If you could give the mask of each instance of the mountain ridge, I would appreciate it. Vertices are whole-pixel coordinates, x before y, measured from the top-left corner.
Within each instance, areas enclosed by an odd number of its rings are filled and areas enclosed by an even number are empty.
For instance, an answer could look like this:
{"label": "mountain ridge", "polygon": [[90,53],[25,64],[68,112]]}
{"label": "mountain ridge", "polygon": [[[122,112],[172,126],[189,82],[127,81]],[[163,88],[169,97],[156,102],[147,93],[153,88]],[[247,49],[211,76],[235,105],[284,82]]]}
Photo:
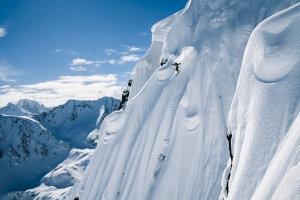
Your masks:
{"label": "mountain ridge", "polygon": [[[10,192],[3,197],[5,199],[27,199],[49,196],[49,193],[40,190],[42,189],[57,192],[64,192],[68,187],[72,186],[74,182],[80,178],[85,168],[88,163],[98,141],[98,131],[104,118],[119,107],[120,100],[109,97],[105,97],[94,101],[86,101],[70,100],[64,104],[53,108],[36,116],[29,112],[27,116],[20,116],[0,114],[0,144],[1,156],[0,160],[1,166],[6,166],[2,172],[8,172],[16,177],[12,178],[6,177],[3,173],[0,183],[2,189],[0,192],[0,199],[5,193]],[[71,137],[80,137],[81,146],[77,143],[82,149],[73,148],[72,140],[67,141],[56,136],[72,131],[61,126],[67,121],[71,123],[70,127],[82,126],[79,132],[73,131]],[[57,141],[58,145],[65,144],[67,148],[64,152],[60,153],[51,152],[56,149],[52,145],[51,140]],[[33,159],[37,156],[49,157],[50,153],[54,155],[58,159],[44,159],[43,163],[33,167],[31,163],[40,162]],[[19,106],[12,104],[15,107],[19,108],[27,100],[23,100]],[[29,189],[25,191],[13,192],[15,190],[24,190]],[[24,180],[31,183],[26,185]],[[32,171],[29,173],[25,173],[26,170]],[[10,109],[8,105],[5,109]],[[8,134],[14,130],[13,134]],[[83,125],[87,123],[88,127]],[[49,136],[46,139],[45,134]],[[90,149],[83,149],[88,147]],[[59,120],[65,120],[64,122]],[[38,175],[33,174],[38,173]]]}

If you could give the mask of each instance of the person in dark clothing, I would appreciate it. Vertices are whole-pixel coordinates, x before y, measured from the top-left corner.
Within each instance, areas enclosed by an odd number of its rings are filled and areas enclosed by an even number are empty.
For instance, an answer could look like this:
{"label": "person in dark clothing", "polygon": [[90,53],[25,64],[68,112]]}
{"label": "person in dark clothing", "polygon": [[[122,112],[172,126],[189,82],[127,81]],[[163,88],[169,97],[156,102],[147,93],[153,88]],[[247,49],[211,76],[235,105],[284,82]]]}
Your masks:
{"label": "person in dark clothing", "polygon": [[175,64],[171,64],[175,66],[175,70],[178,74],[180,72],[179,67],[179,65],[182,63],[173,63]]}
{"label": "person in dark clothing", "polygon": [[132,79],[130,79],[128,83],[128,87],[131,87],[132,83]]}
{"label": "person in dark clothing", "polygon": [[123,109],[124,104],[128,101],[129,94],[129,90],[127,89],[125,89],[122,94],[122,99],[119,107],[119,111],[122,107]]}
{"label": "person in dark clothing", "polygon": [[128,86],[127,89],[123,90],[122,97],[122,99],[119,106],[119,110],[124,107],[126,103],[128,100],[129,95],[131,86],[133,81],[131,78],[128,82]]}
{"label": "person in dark clothing", "polygon": [[73,199],[75,200],[79,200],[79,197],[78,196]]}
{"label": "person in dark clothing", "polygon": [[162,66],[167,63],[168,59],[162,58],[160,65]]}

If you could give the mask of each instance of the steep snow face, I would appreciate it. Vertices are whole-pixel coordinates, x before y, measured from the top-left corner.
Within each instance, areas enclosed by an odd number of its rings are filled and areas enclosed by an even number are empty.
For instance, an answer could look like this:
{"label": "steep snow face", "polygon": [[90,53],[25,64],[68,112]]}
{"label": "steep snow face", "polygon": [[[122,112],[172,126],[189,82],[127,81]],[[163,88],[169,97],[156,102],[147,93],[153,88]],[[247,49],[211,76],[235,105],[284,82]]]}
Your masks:
{"label": "steep snow face", "polygon": [[[151,47],[143,60],[149,59],[149,70],[134,70],[131,97],[127,104],[126,109],[121,112],[115,112],[105,119],[100,129],[102,142],[97,147],[81,181],[73,186],[75,187],[65,195],[70,200],[79,195],[81,199],[174,199],[218,199],[221,191],[221,178],[229,157],[228,144],[226,136],[227,130],[227,118],[234,94],[245,48],[251,32],[261,21],[275,13],[288,7],[297,1],[279,0],[270,1],[258,0],[239,0],[235,1],[225,0],[216,1],[194,0],[188,2],[186,8],[175,17],[170,18],[170,28],[168,25],[162,47]],[[172,64],[180,61],[180,74],[176,76]],[[168,62],[160,68],[159,62],[161,58],[168,58]],[[250,182],[245,179],[244,185]],[[140,62],[136,68],[142,66]],[[163,38],[162,34],[157,38]],[[258,110],[260,104],[256,104]]]}
{"label": "steep snow face", "polygon": [[[1,180],[0,181],[0,198],[8,192],[15,190],[22,190],[34,187],[39,185],[39,180],[56,165],[66,158],[70,149],[69,145],[66,143],[58,140],[38,122],[29,118],[0,115],[0,150],[2,155],[0,159],[0,164],[1,168],[0,173]],[[50,162],[53,166],[49,166]]]}
{"label": "steep snow face", "polygon": [[[96,144],[98,139],[98,135],[97,133],[100,125],[105,117],[118,108],[120,101],[116,99],[108,97],[100,99],[96,101],[86,101],[70,100],[65,104],[54,108],[48,112],[35,117],[36,120],[40,121],[42,125],[46,128],[56,137],[62,140],[69,142],[73,147],[80,148],[94,148]],[[88,137],[89,133],[91,135]]]}
{"label": "steep snow face", "polygon": [[160,67],[161,51],[163,46],[163,42],[168,32],[172,25],[175,21],[183,12],[184,11],[179,11],[171,16],[162,20],[158,22],[154,25],[153,26],[151,30],[152,32],[152,43],[148,51],[144,57],[137,63],[132,72],[131,79],[135,81],[134,82],[132,86],[131,85],[129,100],[130,99],[136,95],[143,87],[148,80],[155,71],[156,69]]}
{"label": "steep snow face", "polygon": [[266,20],[259,25],[252,34],[246,49],[243,64],[229,118],[229,130],[232,134],[233,138],[233,161],[229,185],[229,190],[228,199],[232,200],[249,199],[269,200],[270,199],[283,199],[287,200],[300,199],[300,164],[300,153],[299,149],[300,143],[300,137],[299,133],[300,121],[299,115],[300,107],[300,56],[300,4],[298,4],[277,14]]}

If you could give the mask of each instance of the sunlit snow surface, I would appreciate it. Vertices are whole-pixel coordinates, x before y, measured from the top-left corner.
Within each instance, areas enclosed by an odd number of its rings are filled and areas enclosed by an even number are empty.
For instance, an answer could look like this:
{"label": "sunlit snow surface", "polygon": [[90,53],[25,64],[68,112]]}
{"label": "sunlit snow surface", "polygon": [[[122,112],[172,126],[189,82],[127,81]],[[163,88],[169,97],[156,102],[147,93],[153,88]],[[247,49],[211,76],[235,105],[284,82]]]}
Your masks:
{"label": "sunlit snow surface", "polygon": [[231,109],[229,119],[229,128],[233,135],[234,145],[234,153],[233,166],[230,181],[228,199],[256,199],[260,200],[277,199],[300,199],[300,167],[299,169],[300,154],[299,150],[300,144],[300,119],[298,115],[300,110],[300,9],[300,5],[298,4],[275,15],[261,23],[254,31],[249,40],[246,50],[235,96]]}
{"label": "sunlit snow surface", "polygon": [[[133,71],[133,84],[130,99],[125,110],[113,113],[105,119],[101,127],[101,142],[96,149],[81,181],[76,183],[72,189],[62,197],[71,200],[76,196],[86,200],[137,199],[200,199],[204,200],[227,199],[253,199],[283,198],[296,199],[299,179],[295,176],[299,170],[298,161],[297,134],[298,127],[295,119],[298,113],[299,91],[299,70],[298,63],[299,21],[297,17],[298,7],[292,8],[262,23],[253,34],[246,48],[248,40],[254,28],[266,18],[296,3],[296,1],[275,0],[271,1],[258,0],[220,1],[191,0],[182,11],[160,22],[153,27],[153,43],[144,58],[137,65]],[[233,165],[230,169],[228,142],[226,135],[233,134]],[[180,61],[180,72],[177,77],[172,64]],[[228,198],[226,190],[227,178],[231,172]],[[285,165],[280,162],[282,155],[288,155],[285,161],[291,163]],[[164,66],[160,67],[160,58],[170,59]],[[291,190],[286,187],[287,181],[293,183]],[[272,176],[277,169],[282,176]],[[160,34],[155,41],[155,32]],[[273,178],[278,184],[274,185]]]}

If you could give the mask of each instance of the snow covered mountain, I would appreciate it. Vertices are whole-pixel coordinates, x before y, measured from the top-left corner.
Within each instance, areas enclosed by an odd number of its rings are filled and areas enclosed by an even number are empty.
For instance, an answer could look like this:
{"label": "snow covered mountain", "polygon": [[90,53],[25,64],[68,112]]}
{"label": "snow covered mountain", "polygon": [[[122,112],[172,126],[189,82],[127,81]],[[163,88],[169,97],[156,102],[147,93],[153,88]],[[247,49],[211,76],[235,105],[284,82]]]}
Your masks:
{"label": "snow covered mountain", "polygon": [[50,108],[46,108],[44,105],[37,102],[33,100],[23,99],[21,99],[21,101],[20,99],[16,105],[19,107],[24,109],[28,111],[34,115],[37,115],[50,110]]}
{"label": "snow covered mountain", "polygon": [[21,116],[31,116],[31,113],[28,111],[12,103],[8,103],[6,106],[1,108],[0,110],[0,114],[8,115]]}
{"label": "snow covered mountain", "polygon": [[[230,200],[253,199],[299,199],[299,184],[299,123],[299,74],[300,26],[299,21],[300,5],[295,1],[275,0],[271,1],[257,0],[220,0],[216,1],[198,0],[190,0],[183,10],[153,25],[153,43],[144,58],[137,65],[132,74],[133,83],[129,101],[125,110],[112,113],[104,121],[100,129],[101,137],[90,162],[80,182],[76,182],[72,189],[60,198],[73,200],[76,195],[85,200],[103,199],[203,199],[226,199]],[[175,76],[173,62],[180,62],[180,74]],[[161,58],[167,58],[168,62],[160,68]]]}
{"label": "snow covered mountain", "polygon": [[70,100],[64,104],[54,108],[48,112],[45,112],[40,115],[33,117],[38,121],[57,138],[70,143],[72,147],[81,148],[94,148],[97,142],[98,138],[98,130],[104,118],[112,112],[118,109],[120,102],[121,101],[110,97],[99,98],[97,101],[88,101]]}
{"label": "snow covered mountain", "polygon": [[[119,107],[120,100],[108,97],[104,97],[96,101],[82,101],[72,100],[47,112],[31,117],[21,117],[4,115],[0,117],[0,149],[1,153],[0,164],[2,170],[0,170],[0,177],[5,177],[0,179],[0,199],[52,199],[62,196],[76,181],[80,179],[88,163],[98,141],[98,131],[104,118]],[[24,191],[15,191],[18,190],[24,190],[29,188],[34,188]],[[65,150],[57,150],[63,148],[59,146],[65,147]],[[3,197],[2,197],[6,192],[11,192]],[[77,146],[80,148],[73,148]],[[39,157],[41,153],[42,158]]]}
{"label": "snow covered mountain", "polygon": [[21,99],[17,104],[9,103],[8,102],[7,106],[0,108],[0,114],[10,115],[21,116],[29,116],[38,115],[44,112],[46,112],[50,110],[50,108],[47,108],[43,105],[33,100]]}
{"label": "snow covered mountain", "polygon": [[35,187],[39,184],[40,179],[47,173],[66,158],[70,150],[70,147],[68,143],[58,140],[47,130],[36,121],[30,118],[0,115],[0,150],[2,155],[0,159],[0,167],[1,165],[0,175],[1,179],[0,184],[0,197],[10,191],[17,190],[22,190]]}

